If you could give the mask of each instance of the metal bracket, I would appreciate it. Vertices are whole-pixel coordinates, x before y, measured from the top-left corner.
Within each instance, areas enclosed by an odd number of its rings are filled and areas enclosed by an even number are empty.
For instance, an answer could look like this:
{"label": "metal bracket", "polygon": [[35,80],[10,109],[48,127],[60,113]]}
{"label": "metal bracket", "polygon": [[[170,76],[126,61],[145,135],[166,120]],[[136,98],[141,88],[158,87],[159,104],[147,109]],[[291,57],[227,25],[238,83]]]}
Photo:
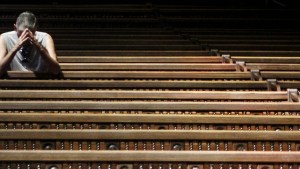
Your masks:
{"label": "metal bracket", "polygon": [[232,58],[231,60],[231,55],[227,54],[223,54],[221,55],[222,59],[222,63],[233,63]]}
{"label": "metal bracket", "polygon": [[251,70],[251,80],[258,81],[262,80],[261,74],[259,70]]}
{"label": "metal bracket", "polygon": [[300,95],[298,89],[287,89],[288,98],[288,102],[300,102]]}
{"label": "metal bracket", "polygon": [[237,61],[236,64],[236,70],[239,71],[246,72],[247,70],[246,63],[243,61]]}
{"label": "metal bracket", "polygon": [[279,84],[278,83],[277,79],[267,79],[267,90],[270,91],[281,91],[281,88]]}

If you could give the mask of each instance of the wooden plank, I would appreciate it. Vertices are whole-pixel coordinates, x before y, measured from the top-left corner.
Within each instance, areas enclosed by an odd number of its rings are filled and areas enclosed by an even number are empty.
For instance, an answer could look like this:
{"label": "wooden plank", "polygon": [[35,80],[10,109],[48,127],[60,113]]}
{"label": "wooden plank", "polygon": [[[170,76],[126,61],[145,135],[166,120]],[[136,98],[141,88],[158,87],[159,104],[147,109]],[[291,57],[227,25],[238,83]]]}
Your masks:
{"label": "wooden plank", "polygon": [[[59,44],[55,45],[56,49],[61,50],[105,50],[121,50],[119,51],[128,50],[201,50],[201,47],[198,45],[109,45],[111,44],[104,45],[98,45],[80,44]],[[295,48],[297,47],[296,45]]]}
{"label": "wooden plank", "polygon": [[298,71],[261,71],[261,76],[265,79],[300,79],[300,72]]}
{"label": "wooden plank", "polygon": [[[165,71],[62,71],[61,76],[65,78],[71,79],[75,79],[98,78],[104,78],[121,79],[132,78],[147,79],[151,78],[160,79],[217,79],[251,79],[251,73],[247,72],[225,72],[221,71],[215,72],[207,72],[191,71],[187,72]],[[17,71],[8,71],[7,76],[9,78],[51,78],[56,77],[50,74],[44,73],[25,72]],[[300,77],[300,72],[299,75]]]}
{"label": "wooden plank", "polygon": [[242,141],[246,140],[259,141],[300,141],[300,131],[250,131],[234,130],[236,131],[228,130],[100,130],[96,129],[82,130],[75,130],[71,129],[67,130],[52,130],[42,129],[38,130],[28,129],[6,129],[4,130],[0,130],[0,139],[5,140],[35,140],[33,139],[42,140],[107,140],[215,140],[213,141],[222,140],[229,140]]}
{"label": "wooden plank", "polygon": [[[143,45],[191,45],[193,44],[191,41],[182,39],[181,38],[168,40],[166,39],[156,40],[158,39],[130,39],[100,39],[86,38],[84,39],[56,39],[55,44],[58,45],[79,45],[77,44],[84,45],[101,45],[105,46],[109,44],[110,45],[138,45],[136,46]],[[100,34],[102,33],[98,33],[96,34]]]}
{"label": "wooden plank", "polygon": [[124,70],[128,71],[129,70],[150,70],[159,71],[157,70],[168,71],[180,70],[187,71],[195,70],[202,71],[236,71],[236,65],[234,64],[217,64],[209,63],[205,64],[193,63],[185,64],[187,63],[60,63],[61,70],[115,70],[120,71]]}
{"label": "wooden plank", "polygon": [[285,163],[294,163],[299,162],[300,154],[299,152],[242,152],[230,151],[226,152],[222,151],[214,152],[216,151],[58,151],[60,150],[54,151],[45,150],[39,151],[40,150],[30,151],[17,151],[13,150],[9,151],[5,151],[1,150],[0,153],[0,159],[3,161],[43,161],[48,162],[53,161],[57,162],[74,161],[95,161],[124,162],[191,162],[265,162],[271,162],[278,163],[278,161]]}
{"label": "wooden plank", "polygon": [[278,51],[266,50],[227,50],[229,49],[225,50],[226,49],[218,51],[222,54],[229,54],[233,56],[239,56],[237,55],[244,56],[269,56],[278,57],[285,56],[289,56],[293,57],[300,56],[300,51],[296,50],[282,50]]}
{"label": "wooden plank", "polygon": [[154,124],[152,123],[173,124],[254,124],[277,125],[300,124],[300,117],[294,116],[263,116],[251,115],[235,116],[213,115],[166,115],[144,114],[136,114],[132,115],[128,114],[124,115],[125,114],[60,114],[38,113],[0,113],[0,122],[21,122],[52,123],[50,122],[57,123],[147,123]]}
{"label": "wooden plank", "polygon": [[300,69],[300,64],[278,64],[262,63],[247,63],[246,66],[249,69],[262,70],[262,71],[266,70],[267,72],[267,70],[284,71],[299,71]]}
{"label": "wooden plank", "polygon": [[51,34],[54,40],[55,39],[56,40],[68,38],[70,40],[79,40],[96,38],[97,39],[109,39],[113,40],[124,39],[132,39],[141,40],[145,39],[154,40],[177,40],[181,38],[183,38],[179,35],[170,35],[166,34],[146,33],[142,34],[144,33],[135,34],[131,33],[121,34],[117,32],[116,33],[114,32],[110,34],[86,34],[88,32],[85,32],[85,34],[72,33],[71,33],[66,34],[65,32],[69,30],[65,30],[64,33],[52,33],[45,30],[47,32]]}
{"label": "wooden plank", "polygon": [[277,44],[210,44],[209,46],[214,49],[227,50],[271,50],[275,51],[286,50],[298,50],[300,46],[300,45],[296,44],[284,45],[286,44],[275,45]]}
{"label": "wooden plank", "polygon": [[275,100],[288,101],[287,92],[250,92],[244,91],[240,92],[230,91],[100,91],[74,90],[70,91],[62,90],[0,90],[0,98],[23,99],[38,99],[36,98],[45,99],[101,99],[175,99],[184,100],[188,99],[193,100],[199,100],[203,99],[210,100],[270,100],[277,101]]}
{"label": "wooden plank", "polygon": [[300,81],[278,81],[279,86],[282,88],[296,88],[300,89]]}
{"label": "wooden plank", "polygon": [[279,103],[271,102],[142,102],[138,101],[134,102],[132,101],[126,102],[122,101],[118,102],[82,101],[0,101],[0,110],[195,110],[199,111],[206,110],[214,111],[218,110],[222,111],[231,110],[240,110],[255,111],[259,110],[292,111],[296,111],[300,110],[300,104],[295,102],[283,102]]}
{"label": "wooden plank", "polygon": [[76,55],[87,56],[99,55],[104,56],[209,56],[211,52],[204,50],[184,50],[186,51],[180,50],[82,50],[76,49],[78,50],[56,50],[58,56],[59,55],[63,55],[72,56]]}
{"label": "wooden plank", "polygon": [[280,56],[275,57],[261,56],[232,56],[231,58],[235,61],[244,61],[248,64],[249,63],[291,63],[295,64],[296,63],[300,63],[300,57]]}
{"label": "wooden plank", "polygon": [[[144,88],[177,89],[263,89],[267,90],[267,83],[264,81],[206,81],[202,80],[196,81],[192,81],[188,80],[184,81],[177,81],[179,80],[169,81],[164,80],[156,81],[144,81],[136,80],[138,81],[118,80],[10,80],[0,80],[0,87],[5,88],[83,88],[87,89],[92,88],[139,88]],[[290,83],[286,82],[279,82],[286,85],[283,86],[288,87]],[[293,82],[294,85],[290,84],[293,86],[297,85],[299,83]]]}
{"label": "wooden plank", "polygon": [[106,57],[102,56],[58,56],[58,61],[61,63],[69,62],[70,63],[116,63],[114,62],[121,63],[220,63],[222,62],[222,58],[217,56],[177,56],[175,57],[167,56],[161,57],[163,56],[127,56],[129,57],[123,56],[122,57],[110,56]]}

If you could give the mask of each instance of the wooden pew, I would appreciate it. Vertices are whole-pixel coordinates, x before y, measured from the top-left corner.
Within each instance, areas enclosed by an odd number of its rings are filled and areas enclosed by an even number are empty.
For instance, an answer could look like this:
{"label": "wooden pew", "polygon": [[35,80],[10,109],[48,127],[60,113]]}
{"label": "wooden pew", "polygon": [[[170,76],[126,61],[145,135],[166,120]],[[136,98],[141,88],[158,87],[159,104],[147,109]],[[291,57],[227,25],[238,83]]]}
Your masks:
{"label": "wooden pew", "polygon": [[[0,79],[0,87],[4,89],[9,89],[13,88],[20,89],[68,89],[143,89],[147,89],[182,90],[262,90],[266,91],[268,87],[267,82],[263,81],[207,81],[201,80],[197,81],[189,80],[181,81],[183,80],[164,80],[156,81],[124,80],[60,80],[27,80],[25,79],[21,80],[5,79],[7,80]],[[299,86],[300,82],[295,81],[291,82],[283,81],[278,81],[278,85],[283,89],[292,88],[296,88]]]}
{"label": "wooden pew", "polygon": [[[74,99],[78,100],[91,99],[111,99],[116,100],[120,99],[141,100],[201,100],[220,100],[233,101],[237,100],[244,101],[250,100],[263,101],[288,101],[289,93],[288,91],[280,92],[279,91],[273,92],[247,92],[243,91],[239,92],[230,91],[226,92],[214,91],[154,91],[116,91],[94,90],[90,91],[84,90],[77,90],[73,91],[63,90],[6,90],[0,90],[0,99],[50,99]],[[298,98],[298,102],[300,102],[300,98]]]}
{"label": "wooden pew", "polygon": [[[158,124],[162,125],[175,124],[196,124],[200,125],[205,124],[213,124],[218,125],[222,127],[222,125],[249,125],[253,126],[258,125],[268,125],[267,130],[275,130],[276,125],[279,129],[280,126],[297,125],[299,124],[299,116],[295,115],[284,116],[266,115],[243,115],[239,116],[235,115],[218,115],[212,114],[208,115],[200,114],[192,113],[194,114],[188,114],[183,112],[176,114],[142,114],[138,112],[133,114],[124,114],[108,113],[110,114],[102,113],[97,114],[89,113],[75,113],[71,114],[66,112],[64,113],[54,113],[36,112],[31,113],[0,113],[1,116],[0,123],[39,123],[45,125],[52,123],[84,123],[93,124],[98,123],[99,126],[106,123],[139,124]],[[211,128],[210,126],[205,130],[223,130],[220,128]],[[39,127],[33,129],[50,129],[50,126],[44,128]],[[149,128],[160,130],[169,128]],[[1,129],[5,129],[4,125],[1,124]],[[250,127],[251,130],[256,130],[255,126],[254,128]],[[290,130],[287,128],[283,127],[283,130]],[[269,125],[274,125],[274,128],[269,127]],[[193,128],[189,130],[197,130],[197,128]],[[260,128],[257,130],[264,130],[264,128]],[[11,125],[8,129],[13,129]],[[23,127],[26,129],[31,129],[27,126],[29,128]],[[101,129],[96,127],[93,129]],[[226,127],[222,128],[226,131]],[[229,126],[228,129],[232,129]],[[241,130],[245,130],[244,128]]]}
{"label": "wooden pew", "polygon": [[172,110],[203,111],[207,110],[212,111],[228,111],[232,110],[255,111],[296,111],[300,109],[300,104],[296,102],[283,102],[279,103],[273,102],[190,102],[186,101],[180,102],[152,102],[130,101],[111,102],[101,101],[1,101],[0,104],[1,108],[0,110]]}
{"label": "wooden pew", "polygon": [[218,56],[58,56],[58,61],[61,63],[222,63],[222,58]]}
{"label": "wooden pew", "polygon": [[[222,80],[220,79],[235,80],[259,80],[263,79],[292,80],[300,79],[300,72],[296,71],[261,71],[256,73],[254,76],[253,73],[247,72],[241,72],[219,71],[215,72],[203,71],[189,71],[185,72],[181,71],[113,71],[107,70],[109,71],[62,71],[60,76],[56,76],[46,73],[21,72],[15,71],[8,71],[4,78],[15,79],[24,79],[37,78],[46,79],[53,78],[76,79],[178,79],[197,79],[201,80],[208,79],[215,79]],[[255,76],[259,76],[258,78]]]}
{"label": "wooden pew", "polygon": [[269,163],[273,164],[279,161],[282,163],[294,163],[298,162],[299,154],[298,152],[289,153],[285,152],[228,152],[219,152],[218,154],[214,152],[174,152],[169,151],[157,152],[152,152],[126,151],[128,152],[117,151],[113,152],[109,151],[100,152],[94,151],[87,152],[77,151],[70,152],[60,151],[56,152],[48,151],[28,151],[24,152],[12,151],[6,152],[1,152],[1,158],[5,161],[17,161],[21,162],[23,161],[54,162],[60,162],[64,161],[69,162],[77,161],[88,162],[96,162],[100,160],[106,162],[113,162],[117,161],[122,162],[147,162],[145,163],[154,162],[168,162],[170,163],[179,161],[182,162],[196,163],[213,162],[220,162],[243,163],[247,162],[250,163]]}
{"label": "wooden pew", "polygon": [[300,64],[295,64],[289,63],[291,64],[272,63],[246,63],[246,66],[248,70],[253,70],[270,71],[299,71],[300,69]]}
{"label": "wooden pew", "polygon": [[231,56],[231,59],[236,62],[237,61],[243,61],[247,63],[274,63],[291,64],[296,64],[300,63],[300,57],[295,56],[289,57],[291,56],[272,56],[274,57],[266,56]]}
{"label": "wooden pew", "polygon": [[99,56],[97,55],[106,56],[208,56],[212,55],[212,53],[206,50],[157,50],[127,50],[123,51],[119,50],[67,50],[63,49],[65,50],[58,50],[56,51],[58,56],[60,55],[69,56]]}
{"label": "wooden pew", "polygon": [[[59,63],[60,67],[62,71],[74,70],[77,71],[83,70],[84,71],[93,71],[91,70],[100,71],[110,70],[121,71],[217,71],[233,71],[233,72],[237,71],[237,65],[235,64],[227,64],[199,63]],[[290,67],[291,70],[294,70],[299,67],[298,65],[295,65],[295,68],[293,69],[292,64]],[[283,67],[282,69],[277,69],[280,70],[286,68],[287,67]]]}

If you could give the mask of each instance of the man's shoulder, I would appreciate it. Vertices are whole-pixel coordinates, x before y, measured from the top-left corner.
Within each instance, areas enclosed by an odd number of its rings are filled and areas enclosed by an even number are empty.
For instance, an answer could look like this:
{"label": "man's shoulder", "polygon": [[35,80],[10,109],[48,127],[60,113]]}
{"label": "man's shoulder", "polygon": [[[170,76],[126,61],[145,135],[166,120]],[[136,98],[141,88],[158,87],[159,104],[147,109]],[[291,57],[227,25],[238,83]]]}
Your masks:
{"label": "man's shoulder", "polygon": [[46,32],[36,31],[36,35],[41,36],[45,36],[50,35]]}
{"label": "man's shoulder", "polygon": [[8,31],[10,32],[5,32],[0,35],[2,36],[11,36],[16,35],[16,31]]}

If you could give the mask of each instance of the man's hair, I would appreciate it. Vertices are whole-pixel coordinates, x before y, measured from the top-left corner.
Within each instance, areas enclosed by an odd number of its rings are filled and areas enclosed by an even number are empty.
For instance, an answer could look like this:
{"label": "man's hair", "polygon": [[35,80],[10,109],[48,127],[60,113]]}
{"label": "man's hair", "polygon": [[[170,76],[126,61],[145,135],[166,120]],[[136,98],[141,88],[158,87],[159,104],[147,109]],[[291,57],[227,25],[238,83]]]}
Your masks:
{"label": "man's hair", "polygon": [[21,29],[28,28],[30,30],[35,30],[37,25],[37,20],[34,14],[30,12],[26,11],[26,12],[21,13],[18,17],[16,21],[16,27]]}

